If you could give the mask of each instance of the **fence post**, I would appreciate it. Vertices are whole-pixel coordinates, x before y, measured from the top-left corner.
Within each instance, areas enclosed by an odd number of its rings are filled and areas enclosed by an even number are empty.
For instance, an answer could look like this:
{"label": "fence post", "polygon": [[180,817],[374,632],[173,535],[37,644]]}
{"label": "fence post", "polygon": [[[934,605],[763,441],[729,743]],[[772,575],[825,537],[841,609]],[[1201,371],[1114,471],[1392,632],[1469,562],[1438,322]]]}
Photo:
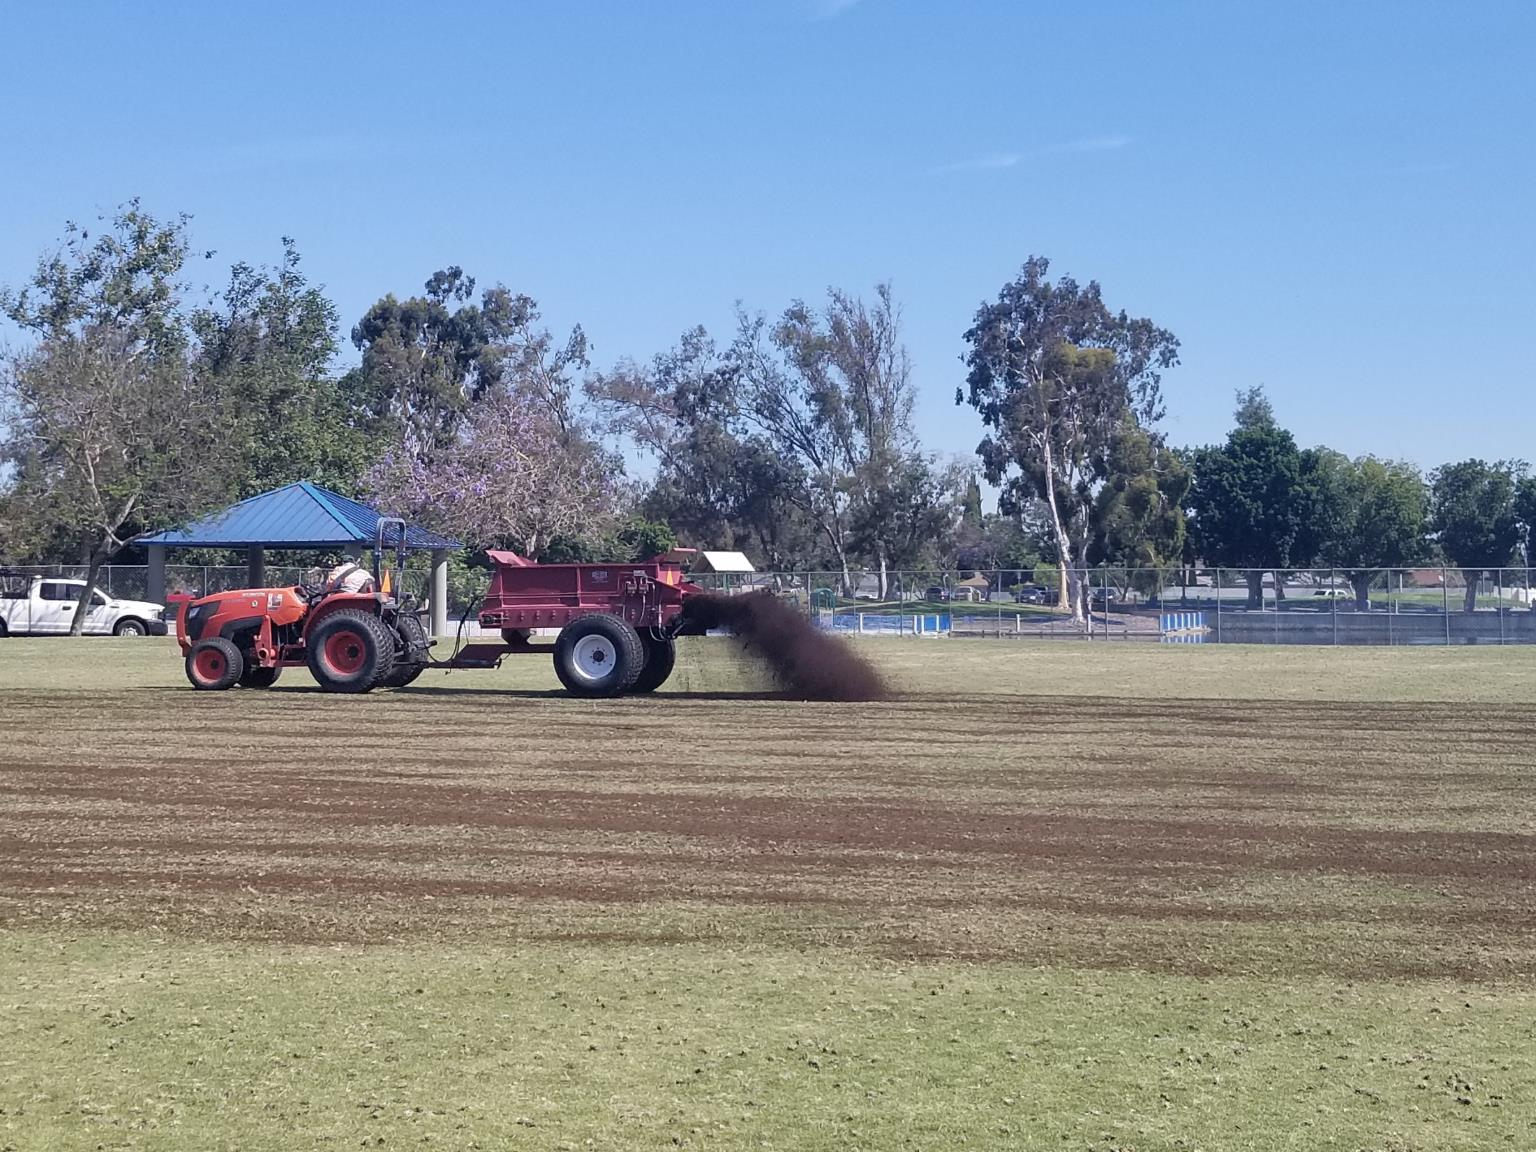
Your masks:
{"label": "fence post", "polygon": [[1215,572],[1215,578],[1216,608],[1215,612],[1216,626],[1216,637],[1218,643],[1222,642],[1222,569],[1218,567]]}
{"label": "fence post", "polygon": [[1503,568],[1496,570],[1496,589],[1500,632],[1499,637],[1501,647],[1505,642],[1504,603],[1502,579]]}
{"label": "fence post", "polygon": [[1330,569],[1329,586],[1329,598],[1332,611],[1333,646],[1338,646],[1339,640],[1338,622],[1336,570]]}
{"label": "fence post", "polygon": [[1449,607],[1448,574],[1446,569],[1443,565],[1441,570],[1442,580],[1442,596],[1444,627],[1444,642],[1447,647],[1451,644],[1451,629]]}
{"label": "fence post", "polygon": [[[1126,598],[1126,624],[1123,639],[1131,640],[1131,620],[1138,616],[1137,607],[1145,609],[1145,602],[1131,599],[1132,595],[1131,578],[1130,574],[1131,570],[1127,565],[1124,575]],[[1141,592],[1135,592],[1136,597],[1142,596]]]}

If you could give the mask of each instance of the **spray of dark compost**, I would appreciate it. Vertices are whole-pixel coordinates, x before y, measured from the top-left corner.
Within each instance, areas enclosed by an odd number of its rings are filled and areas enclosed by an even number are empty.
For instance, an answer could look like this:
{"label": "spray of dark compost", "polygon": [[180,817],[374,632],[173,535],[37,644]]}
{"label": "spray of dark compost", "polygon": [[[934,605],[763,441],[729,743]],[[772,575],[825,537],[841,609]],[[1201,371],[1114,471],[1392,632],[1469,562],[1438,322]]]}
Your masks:
{"label": "spray of dark compost", "polygon": [[799,699],[826,701],[873,701],[885,699],[889,690],[877,671],[842,639],[821,631],[794,606],[766,590],[742,595],[705,594],[688,597],[684,613],[690,623],[705,630],[728,630],[744,650],[766,661],[779,688]]}

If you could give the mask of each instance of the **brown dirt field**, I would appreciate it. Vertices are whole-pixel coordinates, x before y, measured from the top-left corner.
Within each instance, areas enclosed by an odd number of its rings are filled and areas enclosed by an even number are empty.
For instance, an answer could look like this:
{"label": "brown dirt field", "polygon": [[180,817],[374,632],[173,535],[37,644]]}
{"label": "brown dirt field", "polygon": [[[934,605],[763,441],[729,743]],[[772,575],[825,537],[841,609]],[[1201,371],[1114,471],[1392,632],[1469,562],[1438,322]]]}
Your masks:
{"label": "brown dirt field", "polygon": [[346,941],[572,938],[827,943],[893,955],[946,956],[1175,971],[1508,978],[1536,972],[1536,811],[1527,709],[1514,705],[1268,703],[910,695],[859,706],[687,694],[593,704],[536,694],[379,694],[359,700],[296,690],[207,696],[176,688],[93,693],[7,691],[0,733],[0,926],[135,927],[200,937]]}

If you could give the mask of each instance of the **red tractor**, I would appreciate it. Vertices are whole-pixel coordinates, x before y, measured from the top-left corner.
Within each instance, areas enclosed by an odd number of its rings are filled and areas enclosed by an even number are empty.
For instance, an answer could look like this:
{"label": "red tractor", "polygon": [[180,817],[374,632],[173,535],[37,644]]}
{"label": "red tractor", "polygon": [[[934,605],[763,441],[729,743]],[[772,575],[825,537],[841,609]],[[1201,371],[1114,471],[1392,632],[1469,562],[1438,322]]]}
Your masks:
{"label": "red tractor", "polygon": [[[271,687],[283,667],[307,665],[317,682],[327,691],[354,692],[409,685],[429,665],[446,668],[494,668],[508,655],[552,655],[557,676],[571,694],[596,698],[655,691],[671,674],[675,660],[674,638],[705,630],[687,614],[687,601],[705,590],[686,580],[681,555],[685,550],[637,563],[538,564],[508,551],[487,552],[495,568],[477,620],[482,628],[500,636],[501,641],[470,644],[446,661],[430,660],[430,643],[411,602],[377,592],[348,593],[316,588],[272,588],[221,593],[184,604],[177,626],[189,680],[199,689],[225,689],[232,686]],[[558,631],[554,645],[532,643],[535,631]],[[382,554],[382,524],[375,556]]]}
{"label": "red tractor", "polygon": [[[189,681],[199,690],[223,690],[236,686],[266,688],[276,683],[284,667],[306,666],[323,689],[338,692],[366,692],[376,687],[399,688],[413,682],[428,665],[429,639],[409,596],[401,599],[377,590],[356,591],[322,585],[226,591],[182,603],[177,620],[177,632]],[[378,569],[385,523],[398,523],[404,538],[404,522],[380,520],[372,589],[384,586]]]}

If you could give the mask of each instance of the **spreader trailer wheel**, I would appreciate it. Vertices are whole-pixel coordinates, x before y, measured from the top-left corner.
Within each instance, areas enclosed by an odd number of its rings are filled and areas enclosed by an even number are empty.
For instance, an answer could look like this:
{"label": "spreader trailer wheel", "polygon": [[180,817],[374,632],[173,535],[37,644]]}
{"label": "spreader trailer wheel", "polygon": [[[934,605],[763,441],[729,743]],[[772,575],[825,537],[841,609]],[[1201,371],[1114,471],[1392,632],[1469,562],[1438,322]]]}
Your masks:
{"label": "spreader trailer wheel", "polygon": [[343,609],[325,617],[311,629],[306,641],[306,658],[311,673],[323,689],[334,692],[360,693],[369,691],[393,665],[396,645],[394,635],[377,617],[365,612]]}
{"label": "spreader trailer wheel", "polygon": [[645,654],[645,665],[636,679],[631,690],[636,693],[648,693],[656,691],[670,676],[674,668],[676,656],[674,640],[661,639],[649,634],[642,634],[641,639]]}
{"label": "spreader trailer wheel", "polygon": [[242,654],[232,642],[220,636],[199,641],[193,645],[186,658],[185,669],[188,680],[197,690],[220,691],[228,689],[239,681],[244,672],[244,662]]}
{"label": "spreader trailer wheel", "polygon": [[640,637],[634,628],[622,619],[607,614],[594,614],[580,618],[564,627],[557,638],[554,653],[555,670],[561,682],[572,694],[588,697],[614,697],[633,687],[645,664],[645,651]]}

